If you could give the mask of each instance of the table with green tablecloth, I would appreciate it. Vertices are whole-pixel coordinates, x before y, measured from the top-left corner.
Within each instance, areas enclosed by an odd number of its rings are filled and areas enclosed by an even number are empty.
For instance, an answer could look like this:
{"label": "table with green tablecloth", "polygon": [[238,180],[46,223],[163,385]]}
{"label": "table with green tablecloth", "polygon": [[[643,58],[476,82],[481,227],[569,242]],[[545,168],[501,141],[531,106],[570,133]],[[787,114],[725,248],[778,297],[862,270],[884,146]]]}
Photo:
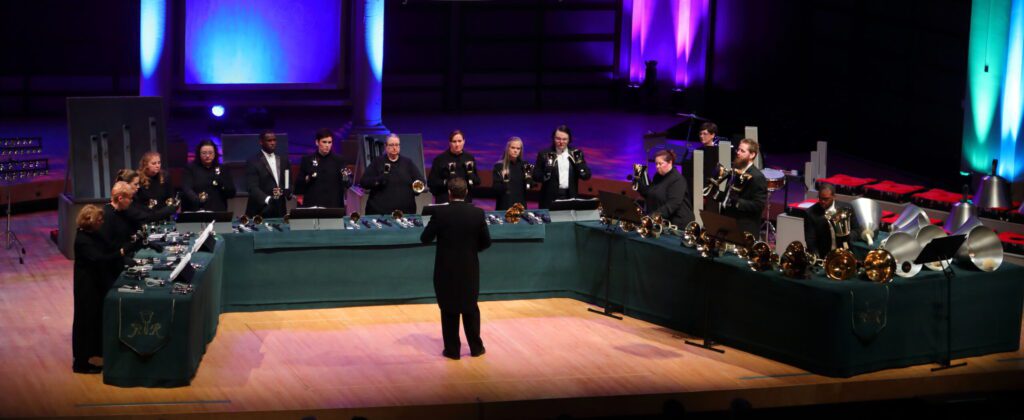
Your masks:
{"label": "table with green tablecloth", "polygon": [[[120,386],[171,387],[188,385],[197,370],[208,344],[215,336],[221,310],[222,272],[224,265],[224,240],[217,240],[212,252],[197,252],[192,254],[190,263],[198,266],[191,282],[193,292],[186,294],[171,294],[172,285],[168,283],[162,286],[148,286],[136,278],[122,274],[105,298],[103,321],[103,375],[104,383]],[[153,270],[148,277],[167,280],[171,270]],[[142,286],[142,293],[121,291],[120,286],[131,284]],[[136,257],[157,257],[161,255],[149,251],[140,253]]]}
{"label": "table with green tablecloth", "polygon": [[[777,272],[753,272],[735,255],[704,260],[694,250],[680,246],[678,237],[641,238],[636,234],[607,229],[596,222],[559,222],[541,225],[490,225],[494,245],[481,254],[481,300],[566,297],[602,305],[606,298],[627,315],[698,336],[707,336],[727,345],[824,375],[845,377],[875,370],[931,362],[946,348],[945,278],[938,272],[925,271],[915,277],[881,285],[861,280],[835,282],[820,276],[807,280],[788,279]],[[222,235],[223,264],[219,307],[223,312],[433,302],[432,282],[434,246],[419,244],[422,228],[396,229],[376,230],[308,231],[266,230]],[[954,358],[1018,349],[1024,291],[1024,267],[1005,265],[992,274],[954,268],[952,344]]]}

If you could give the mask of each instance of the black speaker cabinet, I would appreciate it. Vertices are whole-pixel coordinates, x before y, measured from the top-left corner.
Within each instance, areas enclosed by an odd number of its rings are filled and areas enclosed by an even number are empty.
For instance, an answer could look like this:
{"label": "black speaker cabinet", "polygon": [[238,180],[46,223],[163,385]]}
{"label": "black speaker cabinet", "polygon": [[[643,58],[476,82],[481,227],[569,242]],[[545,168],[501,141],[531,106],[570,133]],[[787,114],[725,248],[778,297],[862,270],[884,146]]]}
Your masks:
{"label": "black speaker cabinet", "polygon": [[108,198],[118,170],[125,168],[135,168],[144,153],[153,149],[164,155],[166,151],[164,105],[162,97],[68,97],[67,104],[69,147],[68,166],[71,196],[77,199]]}

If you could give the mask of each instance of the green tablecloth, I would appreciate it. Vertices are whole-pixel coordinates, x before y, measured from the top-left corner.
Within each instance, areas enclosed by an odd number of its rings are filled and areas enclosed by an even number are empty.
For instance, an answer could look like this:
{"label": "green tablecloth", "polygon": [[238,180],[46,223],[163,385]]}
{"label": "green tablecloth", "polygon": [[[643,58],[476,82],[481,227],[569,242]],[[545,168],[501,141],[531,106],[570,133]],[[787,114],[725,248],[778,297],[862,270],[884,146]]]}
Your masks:
{"label": "green tablecloth", "polygon": [[[221,297],[224,262],[224,240],[217,240],[213,253],[199,252],[193,254],[191,262],[202,265],[193,278],[194,293],[188,294],[170,294],[171,284],[161,287],[144,287],[144,293],[128,293],[117,291],[121,285],[139,283],[136,279],[122,275],[108,293],[104,303],[103,355],[104,359],[103,379],[106,384],[122,386],[170,387],[188,385],[197,369],[208,344],[215,336],[221,310]],[[149,277],[167,279],[171,271],[153,271]]]}
{"label": "green tablecloth", "polygon": [[[792,280],[776,272],[754,273],[734,255],[711,260],[700,258],[694,250],[681,247],[677,238],[643,239],[634,233],[608,232],[597,222],[568,222],[534,226],[491,226],[495,241],[491,248],[480,254],[482,300],[552,297],[569,297],[600,304],[606,295],[628,315],[703,337],[705,333],[719,342],[824,375],[845,377],[865,372],[931,362],[945,349],[945,279],[939,272],[927,272],[883,286],[864,281]],[[187,337],[187,345],[174,340],[147,360],[122,347],[106,364],[114,384],[151,386],[187,384],[215,327],[218,312],[330,307],[434,301],[432,282],[434,245],[419,245],[418,237],[423,228],[396,229],[391,238],[375,244],[344,245],[337,237],[354,231],[259,232],[223,235],[190,303],[178,299],[172,337]],[[953,285],[953,345],[955,358],[1018,349],[1024,288],[1024,267],[1005,265],[993,274],[957,269]],[[114,321],[117,294],[108,295],[106,326]],[[117,339],[106,332],[108,346],[118,346]],[[304,235],[303,247],[290,235]],[[537,226],[544,228],[542,238],[535,238]],[[123,367],[119,358],[131,359]]]}
{"label": "green tablecloth", "polygon": [[[593,254],[614,243],[611,292],[615,303],[625,303],[626,314],[697,335],[704,336],[705,300],[710,303],[708,336],[722,343],[823,375],[845,377],[877,370],[931,362],[946,349],[946,280],[940,272],[924,271],[912,278],[898,278],[886,286],[862,280],[832,281],[820,275],[808,280],[789,279],[776,272],[753,273],[739,257],[727,256],[711,261],[697,257],[694,250],[680,248],[675,238],[642,239],[635,235],[606,234],[597,223],[580,223],[577,237],[586,238],[581,247],[590,247]],[[1006,264],[993,274],[954,268],[952,312],[953,358],[957,358],[1017,350],[1019,343],[1024,286],[1024,268]]]}

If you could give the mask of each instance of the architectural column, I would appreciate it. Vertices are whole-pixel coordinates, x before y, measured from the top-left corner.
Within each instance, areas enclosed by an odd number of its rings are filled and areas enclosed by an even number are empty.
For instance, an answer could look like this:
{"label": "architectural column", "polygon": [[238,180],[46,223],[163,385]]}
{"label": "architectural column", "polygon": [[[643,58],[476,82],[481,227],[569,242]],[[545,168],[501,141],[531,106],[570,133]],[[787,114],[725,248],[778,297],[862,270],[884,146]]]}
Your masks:
{"label": "architectural column", "polygon": [[139,96],[161,96],[165,98],[165,109],[169,108],[169,104],[173,86],[172,79],[172,65],[173,39],[170,28],[173,12],[173,0],[140,0],[140,57]]}
{"label": "architectural column", "polygon": [[382,121],[381,113],[382,103],[382,84],[384,37],[384,19],[385,7],[384,0],[356,0],[354,9],[353,46],[353,73],[351,90],[353,108],[351,134],[352,139],[361,139],[366,135],[376,135],[389,133]]}

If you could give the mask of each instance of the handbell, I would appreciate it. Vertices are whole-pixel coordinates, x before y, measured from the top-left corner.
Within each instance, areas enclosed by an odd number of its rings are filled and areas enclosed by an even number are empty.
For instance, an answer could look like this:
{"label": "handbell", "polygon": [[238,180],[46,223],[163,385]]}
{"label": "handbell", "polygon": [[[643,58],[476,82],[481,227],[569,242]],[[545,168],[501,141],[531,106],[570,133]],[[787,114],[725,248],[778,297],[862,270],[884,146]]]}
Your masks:
{"label": "handbell", "polygon": [[204,191],[203,191],[198,194],[198,198],[200,202],[200,203],[204,203],[207,201],[208,197],[208,193]]}
{"label": "handbell", "polygon": [[1002,244],[997,234],[990,228],[980,225],[966,225],[952,235],[966,234],[967,238],[956,254],[956,259],[959,265],[976,269],[987,272],[996,271],[1001,265],[1004,258]]}
{"label": "handbell", "polygon": [[901,212],[896,221],[892,223],[891,231],[901,231],[914,234],[916,235],[916,231],[921,228],[930,224],[930,220],[925,211],[913,204],[908,204]]}
{"label": "handbell", "polygon": [[895,260],[896,266],[896,274],[902,277],[912,277],[918,273],[922,268],[922,264],[916,264],[912,261],[920,254],[921,248],[917,240],[916,235],[903,232],[897,232],[890,235],[881,247],[890,252]]}
{"label": "handbell", "polygon": [[854,199],[850,204],[853,208],[854,214],[857,220],[858,232],[855,233],[857,237],[865,240],[869,246],[874,246],[874,237],[880,225],[881,215],[881,209],[876,201],[869,198],[862,198]]}
{"label": "handbell", "polygon": [[979,208],[988,210],[993,209],[1009,209],[1011,204],[1009,198],[1009,183],[1003,178],[996,174],[998,165],[998,160],[993,160],[990,174],[982,178],[976,191],[975,196],[975,202]]}
{"label": "handbell", "polygon": [[963,195],[961,201],[953,205],[949,214],[944,223],[943,228],[948,232],[954,232],[970,220],[978,217],[977,207],[968,199],[968,185],[963,185]]}
{"label": "handbell", "polygon": [[837,248],[830,251],[825,258],[823,266],[826,276],[830,279],[840,281],[850,279],[856,275],[860,267],[860,263],[851,251],[843,248]]}
{"label": "handbell", "polygon": [[870,281],[878,283],[890,283],[894,278],[896,270],[896,260],[886,249],[875,249],[868,252],[863,262],[864,274]]}
{"label": "handbell", "polygon": [[691,221],[684,228],[682,239],[682,245],[691,248],[693,248],[697,246],[702,233],[702,227],[697,221]]}
{"label": "handbell", "polygon": [[416,180],[412,183],[411,187],[414,192],[418,194],[423,192],[426,190],[426,186],[424,182],[420,180]]}
{"label": "handbell", "polygon": [[753,244],[748,252],[748,266],[754,271],[758,272],[772,270],[778,262],[778,257],[773,251],[768,243],[761,241],[759,241]]}

